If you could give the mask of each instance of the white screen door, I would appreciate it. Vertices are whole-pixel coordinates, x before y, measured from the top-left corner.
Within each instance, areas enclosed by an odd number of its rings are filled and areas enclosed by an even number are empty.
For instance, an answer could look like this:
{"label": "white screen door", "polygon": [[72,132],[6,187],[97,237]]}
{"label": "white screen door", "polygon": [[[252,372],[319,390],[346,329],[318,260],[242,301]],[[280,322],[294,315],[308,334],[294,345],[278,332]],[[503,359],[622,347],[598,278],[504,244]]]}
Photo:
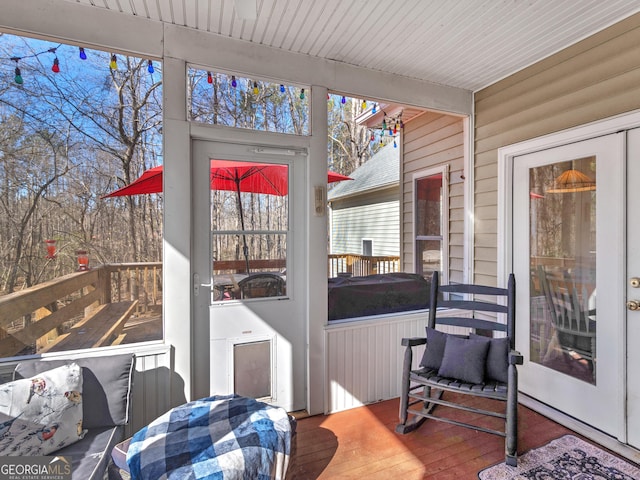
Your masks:
{"label": "white screen door", "polygon": [[621,440],[625,437],[624,329],[625,325],[625,174],[624,133],[618,133],[515,157],[513,164],[513,266],[518,280],[516,346],[526,360],[520,369],[519,386],[521,391]]}
{"label": "white screen door", "polygon": [[304,277],[304,203],[293,185],[304,185],[306,156],[293,150],[215,142],[193,141],[194,235],[194,300],[196,308],[196,321],[209,321],[210,391],[211,395],[235,393],[256,398],[292,411],[306,408],[306,334]]}

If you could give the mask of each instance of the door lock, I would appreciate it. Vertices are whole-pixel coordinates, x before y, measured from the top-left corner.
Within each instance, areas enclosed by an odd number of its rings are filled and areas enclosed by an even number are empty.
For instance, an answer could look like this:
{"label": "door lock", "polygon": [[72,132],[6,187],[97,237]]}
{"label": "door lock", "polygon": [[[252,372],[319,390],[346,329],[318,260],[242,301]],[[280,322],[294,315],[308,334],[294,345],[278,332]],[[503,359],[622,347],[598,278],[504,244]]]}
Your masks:
{"label": "door lock", "polygon": [[633,277],[629,280],[631,287],[636,288],[640,288],[640,278],[636,277]]}
{"label": "door lock", "polygon": [[634,300],[629,300],[626,305],[629,310],[635,311],[640,309],[640,301]]}

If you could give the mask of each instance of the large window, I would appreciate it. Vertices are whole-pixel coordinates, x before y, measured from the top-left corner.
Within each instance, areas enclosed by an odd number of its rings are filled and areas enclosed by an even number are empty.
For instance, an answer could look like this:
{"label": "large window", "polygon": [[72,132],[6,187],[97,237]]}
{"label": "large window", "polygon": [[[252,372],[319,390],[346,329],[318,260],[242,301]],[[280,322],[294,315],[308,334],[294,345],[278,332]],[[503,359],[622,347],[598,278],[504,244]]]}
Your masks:
{"label": "large window", "polygon": [[[388,104],[331,94],[328,100],[329,124],[329,168],[348,175],[352,180],[339,182],[329,187],[329,246],[328,321],[334,321],[392,314],[428,308],[429,273],[414,269],[412,264],[405,272],[401,260],[402,231],[405,224],[401,218],[400,171],[404,123],[407,117],[404,106]],[[426,245],[431,249],[441,248],[442,237],[437,246]]]}
{"label": "large window", "polygon": [[198,122],[262,131],[301,135],[309,135],[309,88],[281,84],[217,72],[207,71],[195,68],[188,68],[188,95],[189,119]]}
{"label": "large window", "polygon": [[415,231],[415,252],[416,272],[428,278],[435,271],[439,272],[444,282],[446,283],[448,270],[445,264],[447,257],[447,232],[446,225],[448,225],[446,199],[448,198],[445,179],[447,175],[446,168],[417,173],[414,179]]}
{"label": "large window", "polygon": [[154,60],[0,33],[0,243],[0,357],[162,339],[162,196],[151,194],[103,197],[137,179],[145,170],[162,164],[162,63]]}

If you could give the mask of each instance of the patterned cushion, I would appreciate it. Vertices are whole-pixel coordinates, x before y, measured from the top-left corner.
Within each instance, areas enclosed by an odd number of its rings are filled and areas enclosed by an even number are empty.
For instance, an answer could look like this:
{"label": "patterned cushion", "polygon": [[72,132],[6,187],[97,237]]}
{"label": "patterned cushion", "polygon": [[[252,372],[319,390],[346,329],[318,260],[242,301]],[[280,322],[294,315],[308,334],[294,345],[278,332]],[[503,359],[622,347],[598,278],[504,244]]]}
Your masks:
{"label": "patterned cushion", "polygon": [[80,367],[75,362],[67,365],[44,372],[31,378],[18,380],[0,385],[0,456],[39,456],[46,455],[83,438],[86,431],[82,429],[82,375]]}

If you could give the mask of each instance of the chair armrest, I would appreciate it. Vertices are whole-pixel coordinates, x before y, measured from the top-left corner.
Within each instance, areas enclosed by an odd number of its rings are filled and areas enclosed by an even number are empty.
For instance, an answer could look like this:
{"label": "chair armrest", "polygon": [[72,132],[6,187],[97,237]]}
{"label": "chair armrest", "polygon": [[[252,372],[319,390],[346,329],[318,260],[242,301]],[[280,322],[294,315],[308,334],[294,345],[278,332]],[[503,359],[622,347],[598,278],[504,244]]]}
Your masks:
{"label": "chair armrest", "polygon": [[523,363],[523,358],[522,354],[518,351],[512,349],[509,353],[509,364],[512,365],[522,365]]}
{"label": "chair armrest", "polygon": [[414,337],[410,338],[403,338],[401,342],[401,345],[407,347],[412,347],[420,345],[426,344],[426,338]]}

